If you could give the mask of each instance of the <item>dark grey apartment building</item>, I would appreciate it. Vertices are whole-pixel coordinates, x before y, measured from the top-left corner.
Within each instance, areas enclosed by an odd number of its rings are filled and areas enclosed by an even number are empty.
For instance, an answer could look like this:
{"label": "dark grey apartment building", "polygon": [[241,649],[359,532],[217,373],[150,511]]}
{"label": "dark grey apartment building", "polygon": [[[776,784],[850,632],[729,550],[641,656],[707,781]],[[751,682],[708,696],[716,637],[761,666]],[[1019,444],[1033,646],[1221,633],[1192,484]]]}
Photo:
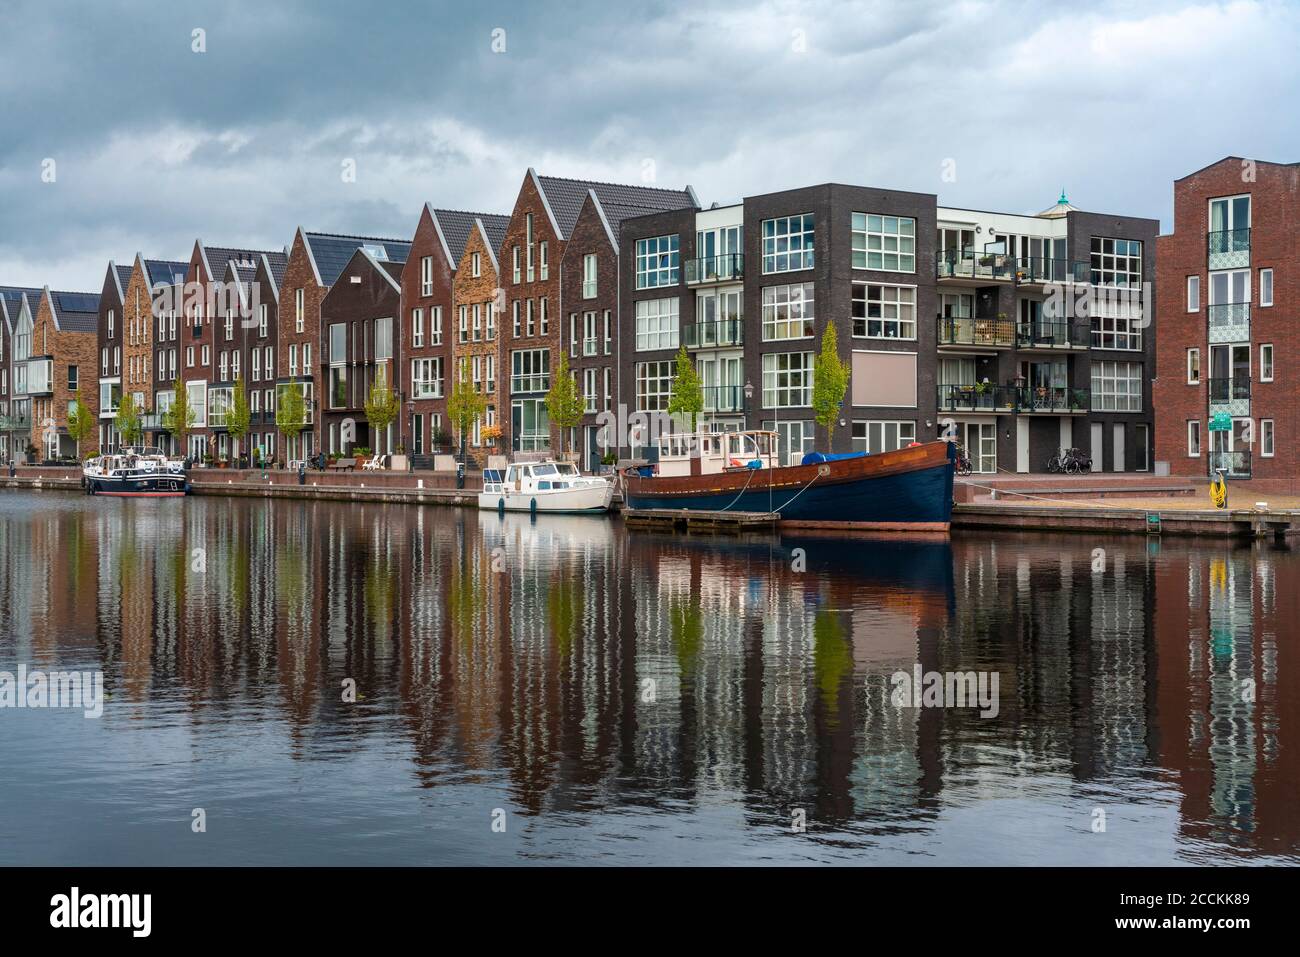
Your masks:
{"label": "dark grey apartment building", "polygon": [[[705,384],[705,420],[709,428],[772,428],[792,462],[812,448],[879,452],[946,434],[965,445],[979,473],[1043,471],[1058,449],[1076,447],[1092,453],[1095,470],[1138,471],[1151,468],[1151,385],[1155,352],[1151,327],[1156,220],[1083,213],[1062,199],[1037,216],[943,208],[934,194],[827,184],[745,198],[741,204],[629,218],[620,231],[619,399],[630,412],[664,411],[671,394],[674,354],[684,342]],[[834,321],[851,378],[841,415],[829,435],[812,420],[813,365],[827,323]]]}

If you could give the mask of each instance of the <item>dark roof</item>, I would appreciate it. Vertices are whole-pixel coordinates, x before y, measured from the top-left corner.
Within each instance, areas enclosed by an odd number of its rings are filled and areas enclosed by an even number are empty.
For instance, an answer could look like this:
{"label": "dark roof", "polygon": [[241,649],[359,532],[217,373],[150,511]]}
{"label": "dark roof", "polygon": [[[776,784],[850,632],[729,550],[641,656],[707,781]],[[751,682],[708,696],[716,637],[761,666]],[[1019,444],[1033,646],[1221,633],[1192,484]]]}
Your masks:
{"label": "dark roof", "polygon": [[403,268],[404,263],[387,261],[385,262],[380,262],[380,266],[400,285]]}
{"label": "dark roof", "polygon": [[365,246],[379,259],[394,262],[405,263],[411,246],[409,241],[384,238],[303,232],[303,236],[316,267],[323,285],[328,287],[334,284],[358,248]]}
{"label": "dark roof", "polygon": [[145,269],[145,277],[147,285],[152,288],[160,283],[167,285],[183,284],[188,268],[188,263],[176,261],[146,260],[142,261]]}
{"label": "dark roof", "polygon": [[62,331],[95,333],[98,329],[98,317],[100,294],[79,292],[51,291],[50,295],[55,309],[58,328]]}
{"label": "dark roof", "polygon": [[640,215],[675,209],[695,208],[695,200],[689,190],[676,190],[539,176],[538,181],[559,227],[562,239],[567,239],[577,219],[588,191],[594,191],[604,206],[620,206],[639,209]]}
{"label": "dark roof", "polygon": [[[432,212],[448,245],[452,261],[452,269],[456,268],[464,254],[465,248],[476,219],[481,220],[493,245],[494,252],[499,249],[509,222],[510,216],[454,210],[433,209]],[[499,232],[500,239],[493,239],[494,231]]]}
{"label": "dark roof", "polygon": [[10,323],[16,322],[21,306],[22,294],[27,293],[30,299],[35,299],[41,295],[42,290],[36,288],[0,286],[0,302],[3,302],[3,312]]}
{"label": "dark roof", "polygon": [[221,247],[212,247],[204,246],[208,262],[214,276],[219,277],[224,276],[226,264],[232,261],[239,264],[250,263],[255,267],[256,261],[264,252],[270,254],[270,251]]}
{"label": "dark roof", "polygon": [[121,293],[124,294],[134,266],[129,265],[115,265],[117,284]]}
{"label": "dark roof", "polygon": [[616,204],[607,204],[603,202],[599,205],[614,234],[615,243],[619,243],[621,226],[624,220],[647,215],[653,215],[643,208]]}
{"label": "dark roof", "polygon": [[492,214],[484,214],[479,217],[481,221],[494,254],[499,254],[503,246],[511,217]]}
{"label": "dark roof", "polygon": [[269,267],[271,278],[277,290],[279,289],[282,284],[284,275],[287,268],[288,258],[287,254],[283,252],[272,252],[266,254],[267,263]]}

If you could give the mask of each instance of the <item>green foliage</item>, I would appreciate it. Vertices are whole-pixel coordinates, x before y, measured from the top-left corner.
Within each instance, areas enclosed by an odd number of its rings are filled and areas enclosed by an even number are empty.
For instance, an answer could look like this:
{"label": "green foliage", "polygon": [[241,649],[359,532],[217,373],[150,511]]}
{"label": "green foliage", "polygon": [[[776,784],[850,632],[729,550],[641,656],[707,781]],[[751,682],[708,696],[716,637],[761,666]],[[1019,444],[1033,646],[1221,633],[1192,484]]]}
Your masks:
{"label": "green foliage", "polygon": [[846,394],[850,376],[850,368],[839,356],[836,328],[833,322],[829,322],[823,336],[821,353],[814,358],[814,377],[812,401],[815,421],[829,430],[833,428],[839,417],[841,404]]}
{"label": "green foliage", "polygon": [[189,394],[183,383],[177,382],[173,401],[170,407],[162,414],[161,421],[164,428],[173,435],[180,445],[184,449],[186,437],[192,429],[197,418],[196,413],[189,401]]}
{"label": "green foliage", "polygon": [[73,404],[69,411],[67,423],[67,434],[76,442],[78,459],[80,457],[80,444],[93,435],[96,423],[94,418],[83,402],[79,388],[74,395]]}
{"label": "green foliage", "polygon": [[278,389],[276,412],[276,427],[288,440],[296,437],[306,425],[306,405],[301,388],[295,383],[290,383]]}
{"label": "green foliage", "polygon": [[236,439],[240,439],[248,433],[250,421],[250,410],[245,391],[244,381],[240,375],[234,384],[232,405],[227,414],[227,432]]}
{"label": "green foliage", "polygon": [[690,359],[685,346],[681,345],[676,360],[676,369],[672,387],[672,393],[667,409],[669,415],[689,417],[690,431],[695,432],[698,416],[703,411],[704,401],[702,382],[698,373]]}
{"label": "green foliage", "polygon": [[468,382],[457,377],[453,381],[452,390],[447,403],[449,419],[462,436],[472,429],[474,423],[486,410],[486,398]]}
{"label": "green foliage", "polygon": [[121,398],[115,419],[115,424],[124,446],[138,445],[143,433],[143,427],[139,408],[136,404],[133,394],[125,393]]}
{"label": "green foliage", "polygon": [[400,400],[397,394],[388,383],[386,367],[381,366],[365,403],[365,408],[367,419],[376,436],[385,434],[390,424],[395,421],[400,411]]}
{"label": "green foliage", "polygon": [[578,389],[575,379],[569,368],[567,354],[561,351],[559,367],[552,373],[552,384],[545,400],[549,418],[560,430],[561,454],[565,449],[567,433],[581,421],[585,409],[584,400]]}

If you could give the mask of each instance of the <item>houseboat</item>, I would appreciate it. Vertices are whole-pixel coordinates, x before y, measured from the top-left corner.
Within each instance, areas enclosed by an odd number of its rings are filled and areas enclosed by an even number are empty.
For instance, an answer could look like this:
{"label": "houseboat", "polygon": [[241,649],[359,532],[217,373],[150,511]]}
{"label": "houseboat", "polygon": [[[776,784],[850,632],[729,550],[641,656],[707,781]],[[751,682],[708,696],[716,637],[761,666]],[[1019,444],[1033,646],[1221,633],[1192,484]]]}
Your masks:
{"label": "houseboat", "polygon": [[88,460],[83,467],[83,480],[88,494],[127,497],[174,497],[186,495],[188,489],[188,480],[183,461],[168,458],[155,448],[145,447],[129,447],[119,453],[102,455]]}
{"label": "houseboat", "polygon": [[478,498],[479,508],[520,512],[555,513],[606,513],[611,505],[614,489],[611,482],[601,477],[583,476],[572,462],[548,460],[539,462],[510,464],[505,470],[488,469],[483,472],[483,489]]}
{"label": "houseboat", "polygon": [[658,442],[658,463],[627,468],[623,476],[626,505],[630,510],[684,510],[715,512],[754,512],[778,515],[783,526],[912,531],[948,531],[951,519],[955,451],[951,442],[933,441],[882,453],[806,454],[799,465],[780,465],[777,432],[760,430],[730,432],[706,432],[664,435]]}

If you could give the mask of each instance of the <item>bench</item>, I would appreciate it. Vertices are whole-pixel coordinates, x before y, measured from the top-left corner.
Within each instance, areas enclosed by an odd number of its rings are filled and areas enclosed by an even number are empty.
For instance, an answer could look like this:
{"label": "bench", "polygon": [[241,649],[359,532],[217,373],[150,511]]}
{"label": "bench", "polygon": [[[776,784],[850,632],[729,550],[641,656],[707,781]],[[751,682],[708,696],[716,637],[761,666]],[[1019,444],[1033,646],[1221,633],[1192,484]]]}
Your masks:
{"label": "bench", "polygon": [[329,462],[328,466],[329,470],[354,471],[355,467],[355,459],[348,459]]}

